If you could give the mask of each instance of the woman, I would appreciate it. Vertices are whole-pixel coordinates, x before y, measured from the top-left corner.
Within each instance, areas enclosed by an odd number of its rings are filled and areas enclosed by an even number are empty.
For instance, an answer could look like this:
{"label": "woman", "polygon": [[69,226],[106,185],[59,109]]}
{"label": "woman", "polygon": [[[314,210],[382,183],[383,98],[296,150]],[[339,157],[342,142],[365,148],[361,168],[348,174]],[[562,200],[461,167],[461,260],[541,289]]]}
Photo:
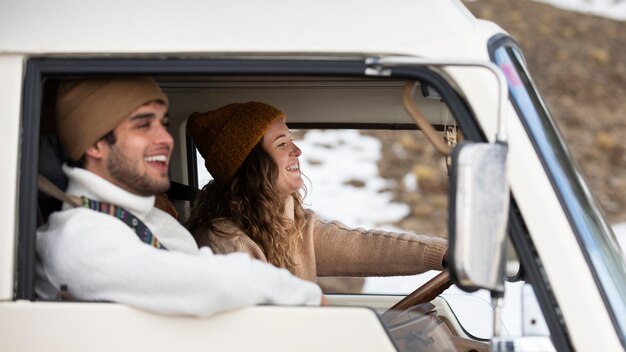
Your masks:
{"label": "woman", "polygon": [[304,186],[298,160],[302,152],[292,141],[284,113],[269,105],[257,102],[231,104],[205,113],[192,113],[186,128],[205,160],[205,166],[214,179],[206,185],[194,203],[187,226],[194,236],[199,246],[209,246],[217,253],[246,252],[256,258],[290,270],[295,276],[315,282],[318,276],[384,276],[417,274],[431,269],[442,270],[447,246],[446,240],[428,236],[349,228],[339,222],[322,220],[312,211],[303,208],[301,190]]}

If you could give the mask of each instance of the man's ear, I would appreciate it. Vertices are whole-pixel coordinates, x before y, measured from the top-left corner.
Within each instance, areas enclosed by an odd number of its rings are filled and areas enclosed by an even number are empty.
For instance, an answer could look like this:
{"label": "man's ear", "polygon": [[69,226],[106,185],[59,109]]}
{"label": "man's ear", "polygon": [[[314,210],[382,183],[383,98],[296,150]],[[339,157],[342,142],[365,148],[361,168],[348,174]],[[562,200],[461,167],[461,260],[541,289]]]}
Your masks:
{"label": "man's ear", "polygon": [[107,142],[101,139],[95,143],[85,151],[85,156],[92,159],[99,160],[103,158],[104,154],[104,149],[109,146],[105,143]]}

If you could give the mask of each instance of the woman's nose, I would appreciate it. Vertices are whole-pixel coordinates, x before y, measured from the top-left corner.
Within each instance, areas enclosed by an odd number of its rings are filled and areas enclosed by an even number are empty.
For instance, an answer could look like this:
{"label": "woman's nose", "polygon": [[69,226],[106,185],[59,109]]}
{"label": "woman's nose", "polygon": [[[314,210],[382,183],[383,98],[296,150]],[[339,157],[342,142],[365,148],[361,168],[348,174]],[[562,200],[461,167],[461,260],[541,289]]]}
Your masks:
{"label": "woman's nose", "polygon": [[293,155],[297,157],[301,155],[302,153],[302,152],[298,146],[296,144],[292,142],[292,152],[291,150],[292,155]]}

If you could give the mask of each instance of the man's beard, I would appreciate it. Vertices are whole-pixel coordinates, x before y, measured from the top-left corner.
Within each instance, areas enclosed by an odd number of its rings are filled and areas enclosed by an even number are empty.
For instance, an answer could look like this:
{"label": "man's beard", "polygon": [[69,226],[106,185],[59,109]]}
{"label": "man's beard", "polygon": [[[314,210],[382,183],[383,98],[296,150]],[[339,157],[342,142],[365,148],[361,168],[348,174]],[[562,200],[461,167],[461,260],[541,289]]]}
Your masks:
{"label": "man's beard", "polygon": [[[170,186],[169,178],[166,178],[165,181],[151,179],[147,173],[141,174],[139,170],[133,165],[133,161],[123,156],[115,146],[112,146],[110,156],[107,165],[108,170],[112,178],[116,180],[119,184],[123,184],[129,189],[142,196],[150,196],[162,193],[168,190]],[[141,163],[143,160],[139,160]]]}

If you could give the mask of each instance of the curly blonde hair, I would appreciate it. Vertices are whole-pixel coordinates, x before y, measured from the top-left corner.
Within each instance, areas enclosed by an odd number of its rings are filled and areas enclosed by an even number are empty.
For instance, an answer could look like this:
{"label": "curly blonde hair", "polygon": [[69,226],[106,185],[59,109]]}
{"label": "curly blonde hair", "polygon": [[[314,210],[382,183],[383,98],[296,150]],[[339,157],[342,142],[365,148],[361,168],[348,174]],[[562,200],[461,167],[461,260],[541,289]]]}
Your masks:
{"label": "curly blonde hair", "polygon": [[[302,203],[304,196],[299,192],[292,193],[294,204],[294,220],[286,219],[282,213],[286,203],[279,195],[276,185],[279,172],[277,166],[269,154],[258,143],[247,157],[232,179],[225,182],[210,181],[202,190],[193,203],[190,217],[185,225],[192,234],[196,229],[206,228],[221,236],[231,236],[232,234],[225,233],[218,228],[217,224],[226,220],[232,222],[260,246],[269,262],[274,265],[291,271],[296,265],[293,257],[297,243],[301,239],[305,224]],[[196,242],[201,242],[195,233]]]}

